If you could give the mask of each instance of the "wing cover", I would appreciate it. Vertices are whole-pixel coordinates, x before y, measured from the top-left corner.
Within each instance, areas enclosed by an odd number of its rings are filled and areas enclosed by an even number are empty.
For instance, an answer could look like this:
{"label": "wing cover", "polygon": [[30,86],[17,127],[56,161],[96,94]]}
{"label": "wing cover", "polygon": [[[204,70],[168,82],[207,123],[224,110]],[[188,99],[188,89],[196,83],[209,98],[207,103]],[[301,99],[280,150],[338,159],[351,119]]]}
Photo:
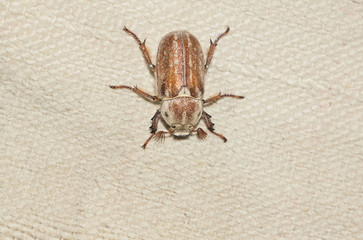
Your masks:
{"label": "wing cover", "polygon": [[156,70],[158,94],[163,97],[175,97],[181,94],[187,94],[197,98],[202,97],[204,90],[204,58],[201,46],[196,37],[186,31],[176,31],[168,34],[163,37],[159,45],[157,56]]}

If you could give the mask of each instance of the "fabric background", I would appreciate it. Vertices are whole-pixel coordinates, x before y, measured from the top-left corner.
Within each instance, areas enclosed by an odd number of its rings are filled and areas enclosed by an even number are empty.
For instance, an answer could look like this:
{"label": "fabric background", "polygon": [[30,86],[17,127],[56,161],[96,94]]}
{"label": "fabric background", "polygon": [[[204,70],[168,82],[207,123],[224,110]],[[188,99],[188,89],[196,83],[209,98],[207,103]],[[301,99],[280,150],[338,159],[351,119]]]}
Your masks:
{"label": "fabric background", "polygon": [[[1,103],[0,180],[0,239],[362,239],[363,120],[363,4],[362,0],[310,1],[140,1],[84,1],[1,1],[0,50]],[[154,63],[159,40],[168,32],[185,28],[198,38],[206,55],[210,38],[214,40],[227,26],[231,27],[230,33],[219,42],[206,79],[205,98],[220,92],[244,95],[245,100],[223,99],[205,110],[212,115],[216,130],[229,138],[226,144],[210,133],[204,142],[193,136],[183,141],[167,137],[163,143],[150,142],[145,151],[140,147],[149,136],[150,119],[159,107],[126,90],[111,90],[108,85],[129,84],[155,94],[155,82],[134,39],[121,30],[126,25],[147,43]],[[199,126],[206,128],[202,121]]]}

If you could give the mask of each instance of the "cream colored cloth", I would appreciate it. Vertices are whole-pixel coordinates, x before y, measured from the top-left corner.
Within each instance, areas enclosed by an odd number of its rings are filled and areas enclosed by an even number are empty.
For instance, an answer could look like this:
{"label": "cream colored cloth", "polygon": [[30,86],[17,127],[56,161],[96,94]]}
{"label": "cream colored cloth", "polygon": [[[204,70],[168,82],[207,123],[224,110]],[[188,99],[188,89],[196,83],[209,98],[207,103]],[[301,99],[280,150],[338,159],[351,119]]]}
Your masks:
{"label": "cream colored cloth", "polygon": [[[363,2],[359,0],[349,1],[166,1],[2,1],[0,28],[0,128],[0,239],[362,239],[363,119]],[[211,40],[225,30],[227,24],[232,29],[219,43],[206,78],[205,98],[220,92],[244,95],[244,100],[224,99],[206,108],[215,124],[215,130],[229,138],[226,144],[210,133],[205,141],[199,141],[194,135],[183,141],[168,136],[163,143],[150,142],[145,151],[140,147],[149,136],[150,119],[159,107],[126,90],[111,90],[108,85],[128,84],[155,94],[155,82],[135,40],[121,29],[126,26],[145,39],[154,63],[159,39],[168,32],[179,29],[188,30],[199,39],[206,54]],[[206,130],[205,123],[199,125]]]}

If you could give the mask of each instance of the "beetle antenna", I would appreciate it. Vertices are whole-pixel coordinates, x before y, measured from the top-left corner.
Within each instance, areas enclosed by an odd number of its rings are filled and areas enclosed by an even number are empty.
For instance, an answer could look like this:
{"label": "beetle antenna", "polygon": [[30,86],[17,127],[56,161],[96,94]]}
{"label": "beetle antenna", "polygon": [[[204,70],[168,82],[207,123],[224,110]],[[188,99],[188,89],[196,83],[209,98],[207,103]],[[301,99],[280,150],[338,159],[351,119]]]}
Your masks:
{"label": "beetle antenna", "polygon": [[198,133],[197,134],[198,139],[203,140],[207,137],[207,133],[201,128],[196,129],[198,130],[194,130]]}

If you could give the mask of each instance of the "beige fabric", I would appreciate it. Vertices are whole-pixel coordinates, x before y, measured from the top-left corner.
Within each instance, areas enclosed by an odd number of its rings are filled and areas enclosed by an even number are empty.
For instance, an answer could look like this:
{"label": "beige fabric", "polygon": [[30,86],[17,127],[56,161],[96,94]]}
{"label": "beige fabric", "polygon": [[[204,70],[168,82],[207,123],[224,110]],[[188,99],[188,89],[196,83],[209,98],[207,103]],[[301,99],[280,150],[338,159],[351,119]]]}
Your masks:
{"label": "beige fabric", "polygon": [[[362,239],[363,115],[362,102],[363,80],[363,2],[359,0],[349,1],[158,1],[84,1],[2,1],[0,28],[1,127],[0,156],[0,239]],[[214,39],[229,25],[232,31],[219,42],[207,76],[205,98],[220,92],[246,95],[244,100],[225,99],[205,109],[212,116],[216,131],[224,134],[229,139],[226,144],[210,133],[205,141],[200,141],[194,136],[184,140],[166,138],[163,144],[151,142],[146,150],[139,148],[149,136],[150,119],[158,107],[129,91],[109,89],[110,84],[137,85],[142,89],[154,94],[154,80],[134,39],[121,30],[125,24],[146,42],[154,62],[158,43],[162,36],[175,29],[187,29],[199,39],[206,54],[210,38]]]}

